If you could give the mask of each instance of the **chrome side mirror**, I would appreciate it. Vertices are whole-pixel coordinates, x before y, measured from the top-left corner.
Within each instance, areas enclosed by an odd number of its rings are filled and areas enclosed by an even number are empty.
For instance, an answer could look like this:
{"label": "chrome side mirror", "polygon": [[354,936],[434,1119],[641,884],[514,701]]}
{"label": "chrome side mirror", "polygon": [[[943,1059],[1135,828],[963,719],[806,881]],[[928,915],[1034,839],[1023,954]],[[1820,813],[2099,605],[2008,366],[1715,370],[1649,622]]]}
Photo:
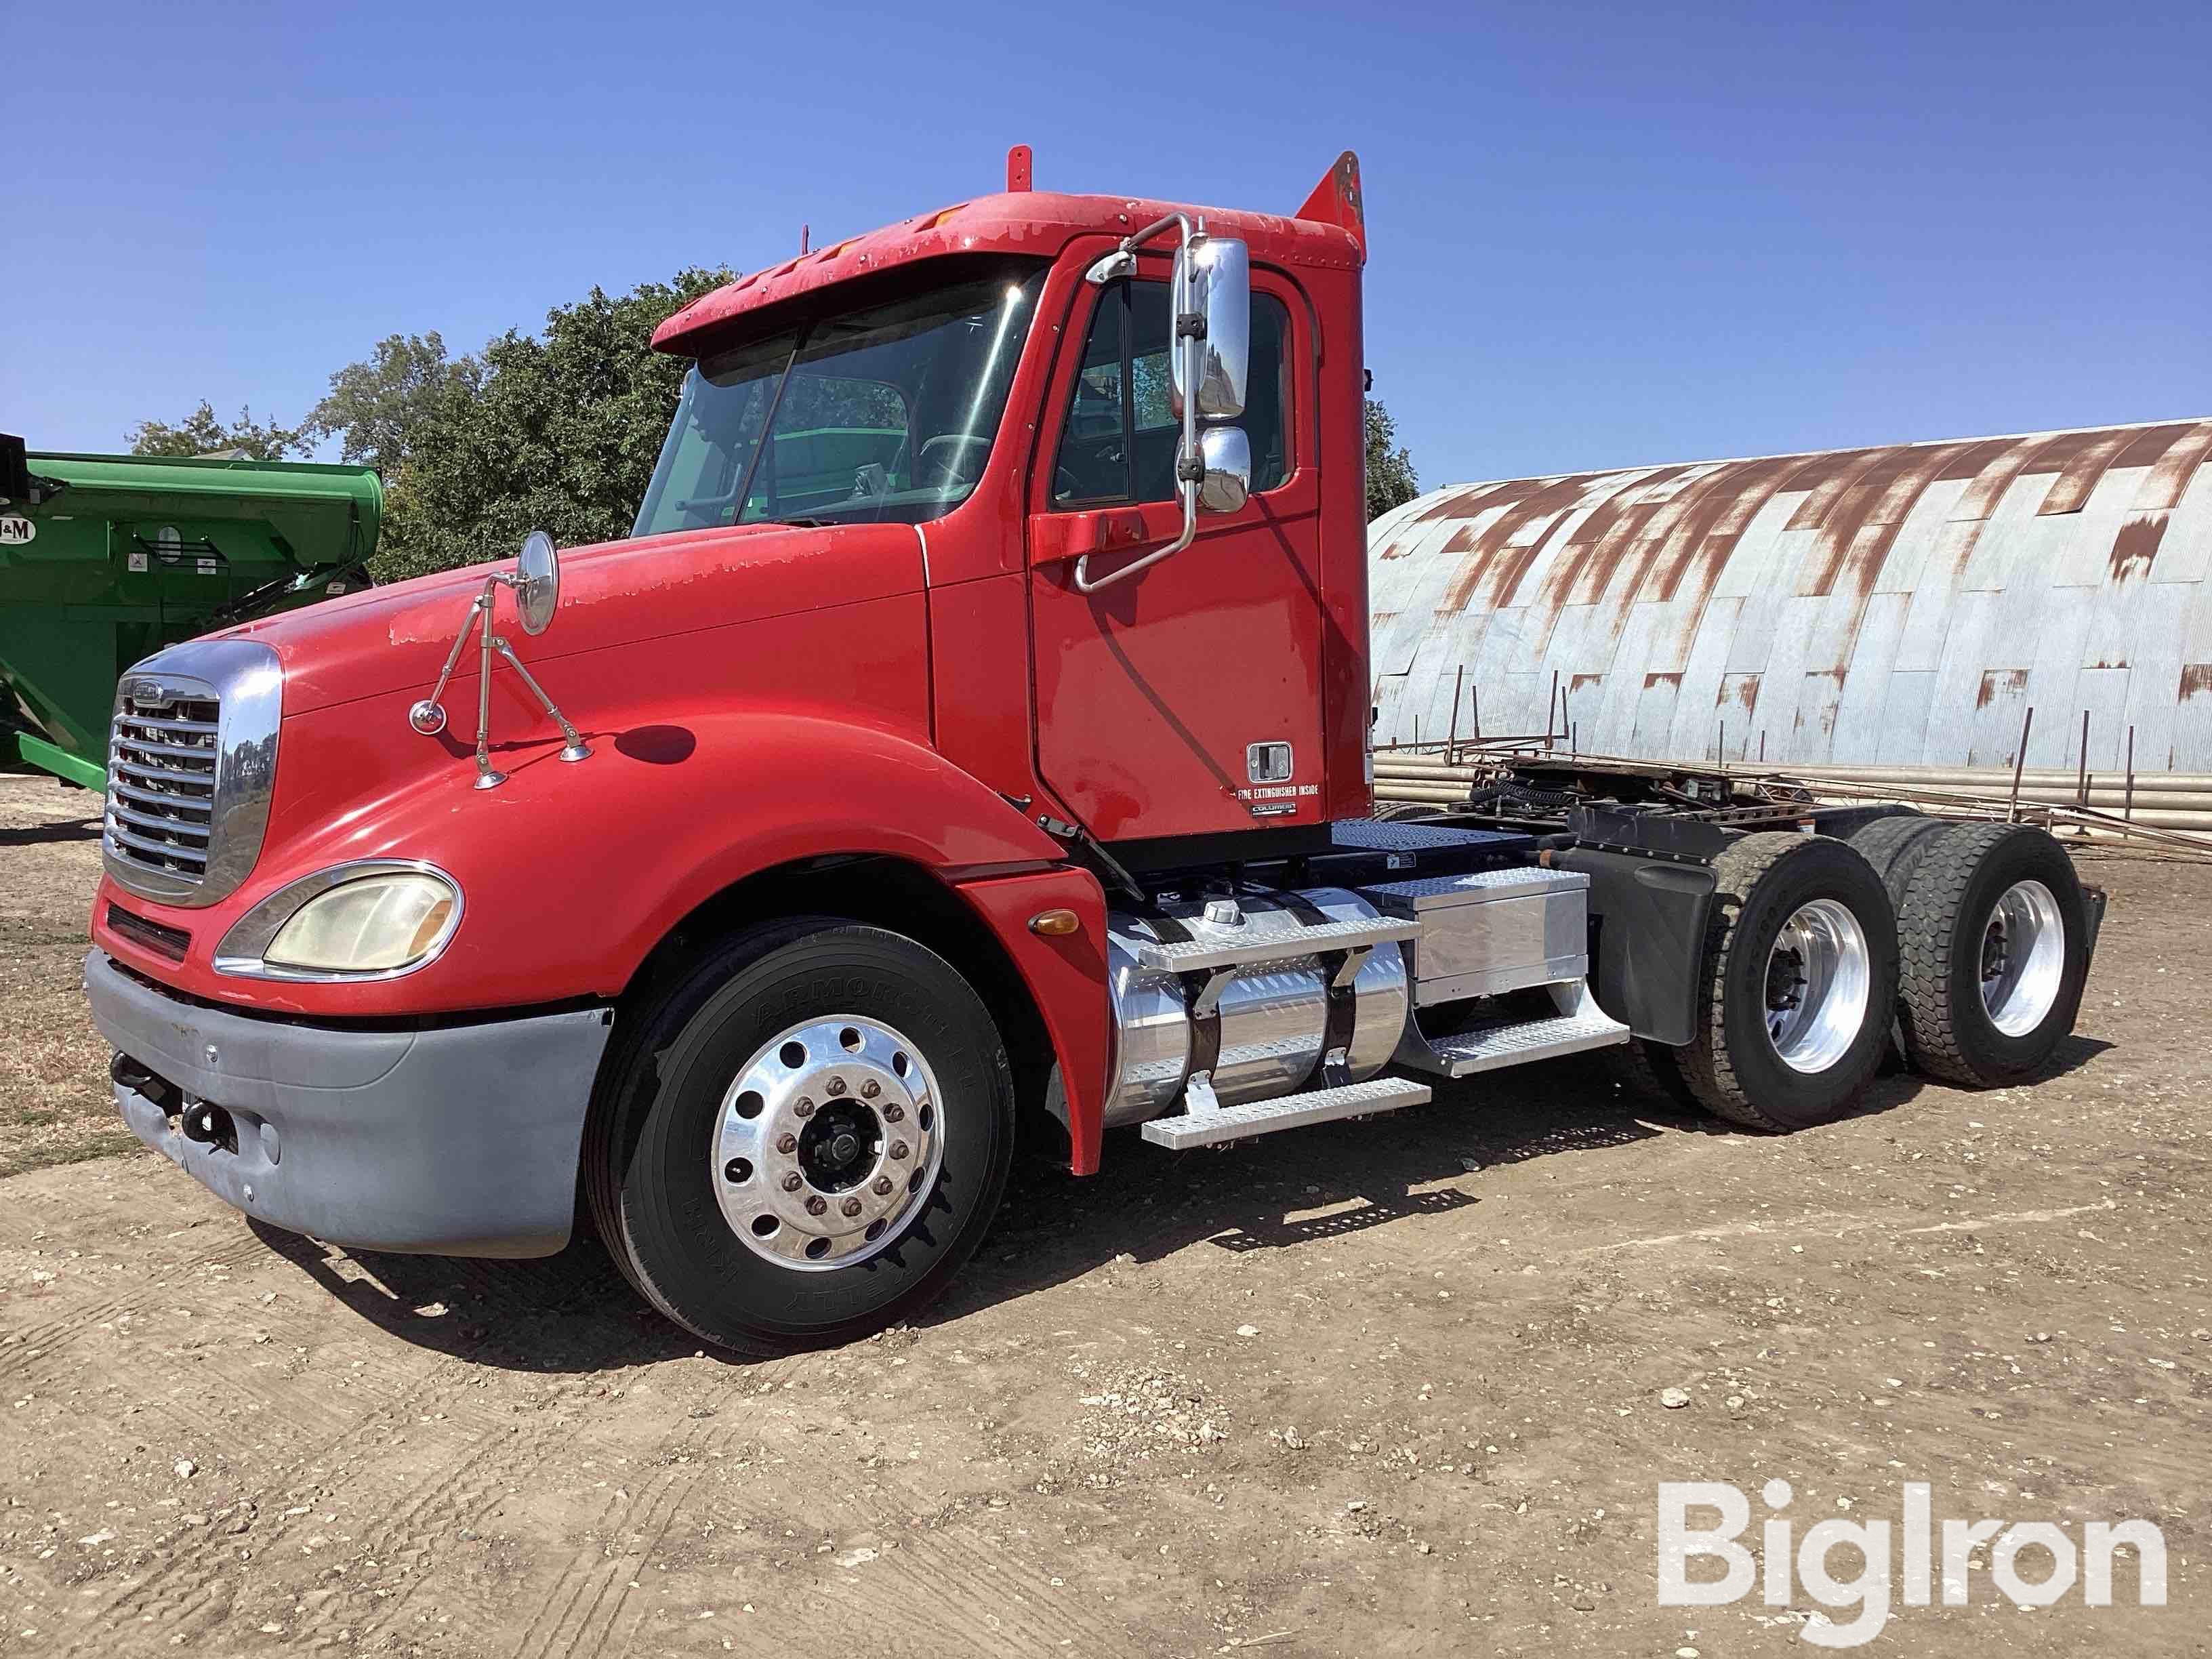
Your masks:
{"label": "chrome side mirror", "polygon": [[[1250,299],[1249,249],[1242,240],[1201,236],[1186,240],[1175,254],[1170,307],[1178,341],[1199,329],[1197,356],[1197,413],[1202,420],[1233,419],[1243,414],[1249,382]],[[1180,419],[1190,372],[1184,351],[1172,351],[1172,410]]]}
{"label": "chrome side mirror", "polygon": [[1249,499],[1252,464],[1248,434],[1240,428],[1225,426],[1205,429],[1200,437],[1200,454],[1203,468],[1198,488],[1198,506],[1200,512],[1217,514],[1237,513]]}
{"label": "chrome side mirror", "polygon": [[543,634],[551,621],[558,604],[560,577],[557,553],[550,536],[543,531],[532,531],[523,542],[511,583],[515,592],[520,620],[526,634],[533,637]]}

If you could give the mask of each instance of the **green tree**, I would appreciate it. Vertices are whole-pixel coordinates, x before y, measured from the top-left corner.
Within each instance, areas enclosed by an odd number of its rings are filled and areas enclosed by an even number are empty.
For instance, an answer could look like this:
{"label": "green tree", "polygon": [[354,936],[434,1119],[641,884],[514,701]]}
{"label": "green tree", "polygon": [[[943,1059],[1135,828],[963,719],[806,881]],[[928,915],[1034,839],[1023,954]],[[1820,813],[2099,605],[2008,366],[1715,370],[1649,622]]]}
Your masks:
{"label": "green tree", "polygon": [[185,457],[234,453],[253,460],[278,460],[310,453],[312,445],[306,428],[288,428],[272,422],[255,422],[248,408],[242,407],[236,420],[226,427],[204,399],[185,420],[173,424],[158,421],[143,421],[129,435],[131,453],[139,455]]}
{"label": "green tree", "polygon": [[629,534],[676,404],[686,364],[649,349],[652,332],[665,317],[730,278],[727,271],[694,269],[614,298],[595,287],[584,300],[550,311],[542,335],[505,332],[475,356],[459,359],[410,405],[404,465],[388,489],[385,531],[374,568],[381,580],[508,557],[530,530],[543,527],[564,546],[614,539]]}
{"label": "green tree", "polygon": [[1418,477],[1409,450],[1403,447],[1394,447],[1397,436],[1394,421],[1381,402],[1369,398],[1364,405],[1366,507],[1370,522],[1392,508],[1410,501],[1419,494]]}
{"label": "green tree", "polygon": [[374,466],[388,484],[397,481],[410,452],[413,434],[437,392],[453,377],[468,374],[473,360],[448,361],[441,334],[434,331],[422,336],[393,334],[377,343],[370,358],[349,365],[330,376],[330,391],[308,416],[307,429],[320,437],[342,436],[342,460]]}

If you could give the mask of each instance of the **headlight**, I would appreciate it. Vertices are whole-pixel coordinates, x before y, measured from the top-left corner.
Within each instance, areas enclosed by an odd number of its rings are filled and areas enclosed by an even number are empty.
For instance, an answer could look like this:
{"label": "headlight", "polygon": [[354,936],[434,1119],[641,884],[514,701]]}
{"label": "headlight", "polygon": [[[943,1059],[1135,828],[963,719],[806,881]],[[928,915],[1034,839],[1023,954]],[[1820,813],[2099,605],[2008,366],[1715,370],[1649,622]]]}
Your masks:
{"label": "headlight", "polygon": [[240,975],[280,978],[388,977],[410,971],[434,958],[450,939],[459,920],[462,896],[452,879],[428,865],[376,860],[340,866],[289,884],[254,907],[226,935],[215,957],[216,971]]}

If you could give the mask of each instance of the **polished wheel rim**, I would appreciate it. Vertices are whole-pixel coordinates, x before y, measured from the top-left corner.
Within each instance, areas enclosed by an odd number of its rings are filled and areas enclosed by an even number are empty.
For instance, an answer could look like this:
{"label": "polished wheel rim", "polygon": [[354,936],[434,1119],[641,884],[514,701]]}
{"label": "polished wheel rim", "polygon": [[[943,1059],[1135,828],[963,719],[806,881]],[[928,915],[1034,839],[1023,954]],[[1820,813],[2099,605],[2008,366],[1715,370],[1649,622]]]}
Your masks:
{"label": "polished wheel rim", "polygon": [[2013,1038],[2027,1035],[2043,1024],[2057,1000],[2064,973],[2064,928],[2057,897],[2045,884],[2030,878],[2014,884],[2000,896],[1984,927],[1980,953],[1980,991],[1984,1009],[1999,1031]]}
{"label": "polished wheel rim", "polygon": [[1863,1029],[1872,986],[1870,953],[1863,928],[1848,907],[1833,899],[1817,899],[1796,908],[1779,932],[1769,954],[1765,980],[1765,1026],[1778,1056],[1795,1071],[1809,1073],[1824,1071],[1843,1058]]}
{"label": "polished wheel rim", "polygon": [[871,1019],[845,1015],[793,1025],[761,1046],[738,1071],[724,1097],[710,1143],[711,1178],[724,1218],[741,1243],[764,1259],[795,1271],[829,1270],[866,1261],[896,1240],[902,1222],[925,1200],[941,1170],[944,1133],[936,1081],[921,1051],[896,1030]]}

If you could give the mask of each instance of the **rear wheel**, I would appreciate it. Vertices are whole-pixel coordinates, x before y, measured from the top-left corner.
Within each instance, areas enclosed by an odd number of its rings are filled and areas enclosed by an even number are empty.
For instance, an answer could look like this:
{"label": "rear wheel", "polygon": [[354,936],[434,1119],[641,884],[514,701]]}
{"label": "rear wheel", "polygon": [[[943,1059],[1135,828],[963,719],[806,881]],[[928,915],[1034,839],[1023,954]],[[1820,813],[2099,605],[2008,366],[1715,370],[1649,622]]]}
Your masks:
{"label": "rear wheel", "polygon": [[586,1153],[586,1188],[599,1230],[627,1277],[655,1308],[701,1338],[723,1347],[762,1353],[850,1339],[909,1316],[936,1294],[980,1242],[1003,1189],[1012,1152],[1013,1095],[1009,1063],[994,1024],[972,989],[942,958],[906,937],[829,918],[752,929],[708,952],[639,1013],[604,1077]]}
{"label": "rear wheel", "polygon": [[1631,1037],[1627,1042],[1614,1045],[1605,1051],[1623,1088],[1656,1103],[1674,1107],[1695,1109],[1701,1104],[1683,1078],[1678,1048],[1638,1037]]}
{"label": "rear wheel", "polygon": [[1905,812],[1874,820],[1845,837],[1881,878],[1891,899],[1893,913],[1901,915],[1911,882],[1928,849],[1952,825],[1917,812]]}
{"label": "rear wheel", "polygon": [[1881,881],[1865,859],[1843,842],[1822,836],[1770,832],[1745,837],[1716,860],[1717,893],[1703,962],[1698,1035],[1678,1055],[1681,1079],[1701,1105],[1747,1127],[1784,1132],[1833,1121],[1853,1106],[1879,1065],[1896,995],[1897,954],[1893,912]]}
{"label": "rear wheel", "polygon": [[2026,825],[1978,823],[1954,827],[1933,845],[1917,869],[1899,918],[1902,965],[1899,1020],[1908,1061],[1922,1073],[1966,1086],[1992,1086],[2019,1079],[2043,1066],[2074,1024],[2087,971],[2088,951],[2081,894],[2071,860],[2045,831]]}

